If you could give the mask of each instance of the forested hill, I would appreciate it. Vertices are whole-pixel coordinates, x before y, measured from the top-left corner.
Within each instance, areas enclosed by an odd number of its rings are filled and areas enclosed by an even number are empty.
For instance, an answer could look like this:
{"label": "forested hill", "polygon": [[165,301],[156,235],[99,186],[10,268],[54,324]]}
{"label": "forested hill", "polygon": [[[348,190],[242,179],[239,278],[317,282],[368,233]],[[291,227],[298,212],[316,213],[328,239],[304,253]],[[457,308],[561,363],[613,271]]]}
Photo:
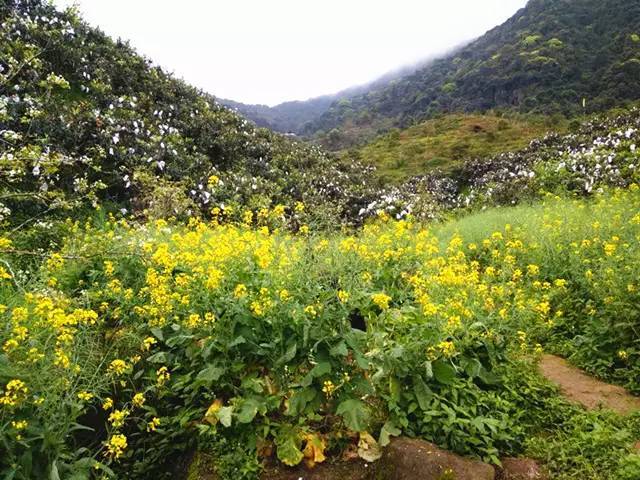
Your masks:
{"label": "forested hill", "polygon": [[345,168],[316,148],[297,143],[265,129],[259,129],[239,115],[220,105],[214,98],[163,72],[125,43],[113,40],[81,20],[73,10],[60,12],[44,0],[0,0],[0,222],[20,224],[54,214],[69,215],[75,210],[106,203],[130,211],[157,211],[162,215],[215,210],[227,215],[243,213],[238,205],[256,210],[277,204],[292,205],[296,202],[327,205],[327,209],[339,216],[370,201],[361,193],[369,170],[358,163]]}
{"label": "forested hill", "polygon": [[559,112],[569,114],[582,113],[584,98],[587,114],[640,98],[640,0],[532,0],[510,19],[462,49],[386,86],[333,104],[326,113],[307,126],[305,133],[311,135],[326,134],[338,128],[344,146],[370,136],[390,125],[407,125],[413,121],[428,118],[440,112],[457,111],[483,111],[493,108],[511,108],[524,112],[547,113]]}

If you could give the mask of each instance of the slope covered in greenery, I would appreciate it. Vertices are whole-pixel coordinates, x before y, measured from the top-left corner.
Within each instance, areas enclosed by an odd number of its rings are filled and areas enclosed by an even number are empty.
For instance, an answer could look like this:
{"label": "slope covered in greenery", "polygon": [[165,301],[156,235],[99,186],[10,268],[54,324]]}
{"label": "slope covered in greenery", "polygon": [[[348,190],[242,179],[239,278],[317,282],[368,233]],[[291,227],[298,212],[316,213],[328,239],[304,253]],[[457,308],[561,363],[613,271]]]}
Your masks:
{"label": "slope covered in greenery", "polygon": [[636,79],[640,76],[640,3],[622,0],[531,0],[526,6],[505,23],[453,54],[404,77],[388,86],[333,104],[330,109],[305,130],[308,135],[323,136],[336,129],[344,135],[343,147],[371,138],[390,123],[403,126],[430,117],[440,112],[474,112],[499,107],[534,113],[560,112],[569,115],[586,112],[596,112],[640,98],[640,87]]}
{"label": "slope covered in greenery", "polygon": [[265,127],[281,133],[290,133],[301,135],[311,124],[315,120],[327,111],[332,104],[343,101],[355,96],[363,94],[372,89],[381,88],[400,78],[413,72],[427,64],[432,60],[424,60],[417,64],[406,66],[390,72],[369,83],[348,88],[334,94],[317,97],[301,101],[289,101],[270,107],[266,105],[253,105],[225,99],[218,99],[219,102],[235,110],[261,127]]}
{"label": "slope covered in greenery", "polygon": [[60,12],[41,0],[11,0],[0,3],[0,175],[0,220],[17,225],[54,213],[64,214],[103,202],[138,213],[144,210],[162,216],[185,216],[197,210],[209,215],[241,218],[247,208],[254,212],[278,204],[293,205],[297,200],[317,205],[323,217],[335,221],[352,215],[367,200],[368,170],[360,165],[342,165],[316,148],[291,141],[267,130],[254,127],[251,123],[215,102],[213,98],[169,76],[127,45],[115,41],[82,22],[73,11]]}
{"label": "slope covered in greenery", "polygon": [[449,173],[469,159],[490,157],[500,153],[519,150],[527,146],[532,140],[542,137],[549,131],[562,131],[566,123],[561,119],[527,115],[499,115],[449,114],[429,120],[403,130],[396,129],[366,145],[348,152],[349,157],[375,165],[378,173],[385,182],[396,183],[418,175],[423,175],[437,169]]}
{"label": "slope covered in greenery", "polygon": [[638,416],[624,419],[607,412],[586,413],[565,403],[534,371],[542,350],[558,352],[599,376],[639,392],[640,353],[637,348],[640,186],[640,111],[593,119],[573,134],[547,136],[516,152],[466,161],[446,175],[434,173],[383,189],[373,184],[374,170],[352,160],[344,164],[318,150],[256,127],[205,95],[163,73],[128,47],[84,24],[73,12],[62,13],[37,0],[13,0],[0,5],[0,199],[3,217],[0,238],[0,476],[16,480],[42,478],[71,480],[174,478],[177,461],[195,450],[213,453],[222,479],[256,479],[265,461],[311,465],[359,448],[370,458],[396,434],[426,438],[459,453],[498,463],[500,455],[530,454],[541,460],[556,479],[637,480],[640,458],[631,448],[640,435]]}

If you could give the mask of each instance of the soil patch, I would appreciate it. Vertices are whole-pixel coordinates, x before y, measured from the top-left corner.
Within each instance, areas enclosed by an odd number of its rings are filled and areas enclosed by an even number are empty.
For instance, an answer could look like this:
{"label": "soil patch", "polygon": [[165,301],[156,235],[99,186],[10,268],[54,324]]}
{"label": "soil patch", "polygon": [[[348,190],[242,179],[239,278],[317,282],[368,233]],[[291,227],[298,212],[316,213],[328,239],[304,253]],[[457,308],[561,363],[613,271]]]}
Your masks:
{"label": "soil patch", "polygon": [[640,410],[640,398],[632,395],[623,388],[600,381],[590,376],[581,370],[569,364],[565,359],[551,355],[544,355],[540,363],[540,371],[547,379],[559,386],[564,396],[571,401],[578,403],[589,409],[594,409],[602,407],[612,410],[622,415],[627,415]]}

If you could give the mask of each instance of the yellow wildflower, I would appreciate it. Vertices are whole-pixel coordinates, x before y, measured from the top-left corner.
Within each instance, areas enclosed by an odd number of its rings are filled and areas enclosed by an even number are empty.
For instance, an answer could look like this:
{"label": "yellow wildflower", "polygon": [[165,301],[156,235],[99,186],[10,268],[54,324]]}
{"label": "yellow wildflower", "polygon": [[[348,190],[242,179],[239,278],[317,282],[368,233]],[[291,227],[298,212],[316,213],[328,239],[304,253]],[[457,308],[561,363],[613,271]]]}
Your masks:
{"label": "yellow wildflower", "polygon": [[387,310],[389,307],[389,302],[391,301],[391,297],[383,293],[372,294],[371,298],[374,304],[376,305],[383,310]]}
{"label": "yellow wildflower", "polygon": [[94,396],[92,393],[84,391],[77,393],[78,398],[83,401],[90,401]]}
{"label": "yellow wildflower", "polygon": [[147,423],[147,429],[146,427],[147,432],[152,432],[156,431],[157,427],[159,427],[161,423],[160,419],[156,417],[153,417],[152,420]]}
{"label": "yellow wildflower", "polygon": [[104,455],[117,459],[121,457],[128,445],[126,436],[122,434],[116,434],[111,436],[105,444],[107,450]]}

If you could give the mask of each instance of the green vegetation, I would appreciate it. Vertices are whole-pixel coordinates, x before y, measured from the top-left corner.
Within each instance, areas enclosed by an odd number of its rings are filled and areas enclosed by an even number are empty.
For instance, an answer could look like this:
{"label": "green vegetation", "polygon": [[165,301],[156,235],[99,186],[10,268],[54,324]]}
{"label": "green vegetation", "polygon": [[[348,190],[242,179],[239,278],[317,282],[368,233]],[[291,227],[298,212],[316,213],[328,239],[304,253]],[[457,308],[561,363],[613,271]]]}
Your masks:
{"label": "green vegetation", "polygon": [[[351,98],[348,104],[334,102],[324,114],[306,126],[304,133],[317,139],[331,148],[347,148],[370,140],[390,126],[403,127],[431,118],[443,112],[481,112],[497,108],[504,108],[529,113],[579,115],[585,112],[581,100],[586,99],[586,113],[597,112],[640,98],[640,87],[636,80],[640,71],[630,60],[637,56],[637,28],[640,17],[640,5],[623,0],[583,0],[575,1],[531,0],[526,6],[505,23],[493,29],[477,40],[449,56],[429,63],[415,72]],[[339,146],[327,140],[325,135],[335,129],[342,133]]]}
{"label": "green vegetation", "polygon": [[[548,135],[519,151],[483,159],[462,160],[524,145],[548,127],[541,117],[449,115],[394,134],[363,150],[362,160],[377,161],[391,177],[391,154],[407,151],[406,175],[419,171],[419,155],[456,175],[425,176],[385,190],[377,187],[373,169],[350,157],[339,161],[319,149],[255,127],[208,96],[162,72],[132,50],[83,23],[73,11],[58,12],[46,2],[13,0],[0,4],[0,229],[0,476],[9,480],[65,480],[174,478],[173,467],[196,452],[197,461],[184,473],[213,468],[225,479],[256,479],[266,461],[312,466],[365,445],[367,461],[396,435],[426,438],[449,450],[497,464],[502,455],[533,454],[559,479],[630,480],[640,476],[638,455],[631,448],[640,435],[638,415],[624,419],[607,411],[587,412],[568,404],[535,371],[543,351],[559,353],[595,375],[640,393],[640,351],[637,347],[640,285],[635,267],[640,262],[639,111],[593,119],[566,136]],[[568,35],[531,28],[515,36],[535,49],[564,50],[573,45]],[[449,77],[437,85],[438,95],[462,95],[464,82]],[[559,58],[545,50],[512,57],[549,66]],[[346,121],[364,135],[374,112],[362,111]],[[460,56],[452,62],[474,77],[468,58]],[[489,51],[493,62],[507,62],[509,51]],[[339,144],[344,131],[330,129],[325,134]],[[341,99],[340,109],[358,108],[358,101]],[[555,4],[531,1],[529,13]],[[391,127],[396,117],[378,122]]]}
{"label": "green vegetation", "polygon": [[[613,479],[624,469],[638,474],[630,452],[638,427],[606,413],[587,414],[565,404],[534,372],[538,355],[545,347],[572,357],[579,364],[636,391],[639,365],[631,318],[638,302],[638,278],[629,266],[639,261],[640,189],[634,186],[585,201],[550,199],[543,205],[494,210],[429,228],[411,221],[393,222],[384,217],[355,234],[295,236],[278,232],[279,212],[266,218],[261,228],[203,223],[193,218],[186,227],[159,221],[145,225],[114,219],[81,225],[70,220],[62,250],[49,255],[27,288],[24,272],[3,267],[0,294],[4,320],[0,377],[0,436],[4,450],[0,467],[18,479],[47,477],[54,468],[62,478],[91,478],[92,472],[116,478],[124,473],[135,478],[160,477],[177,456],[196,449],[215,454],[225,478],[255,478],[263,460],[273,455],[286,465],[321,462],[360,440],[385,445],[391,436],[402,434],[427,438],[450,450],[498,463],[499,455],[532,452],[562,478]],[[2,238],[2,249],[11,251],[11,240]]]}
{"label": "green vegetation", "polygon": [[352,214],[368,194],[367,169],[358,164],[342,165],[317,148],[295,142],[267,130],[254,127],[250,122],[217,103],[214,98],[168,75],[125,44],[113,40],[82,22],[74,11],[58,12],[46,1],[0,2],[0,125],[0,222],[9,222],[15,227],[35,223],[43,216],[78,214],[100,204],[158,216],[186,217],[195,210],[209,215],[241,218],[246,208],[256,211],[281,203],[291,205],[297,200],[324,207],[318,221],[334,223]]}
{"label": "green vegetation", "polygon": [[560,118],[555,120],[540,116],[520,115],[491,115],[451,114],[432,119],[400,131],[394,130],[361,148],[349,152],[350,157],[375,165],[382,179],[386,182],[397,182],[438,169],[448,173],[469,158],[477,158],[488,157],[499,153],[518,150],[525,147],[531,140],[541,137],[550,130],[561,131],[565,128],[565,120]]}

